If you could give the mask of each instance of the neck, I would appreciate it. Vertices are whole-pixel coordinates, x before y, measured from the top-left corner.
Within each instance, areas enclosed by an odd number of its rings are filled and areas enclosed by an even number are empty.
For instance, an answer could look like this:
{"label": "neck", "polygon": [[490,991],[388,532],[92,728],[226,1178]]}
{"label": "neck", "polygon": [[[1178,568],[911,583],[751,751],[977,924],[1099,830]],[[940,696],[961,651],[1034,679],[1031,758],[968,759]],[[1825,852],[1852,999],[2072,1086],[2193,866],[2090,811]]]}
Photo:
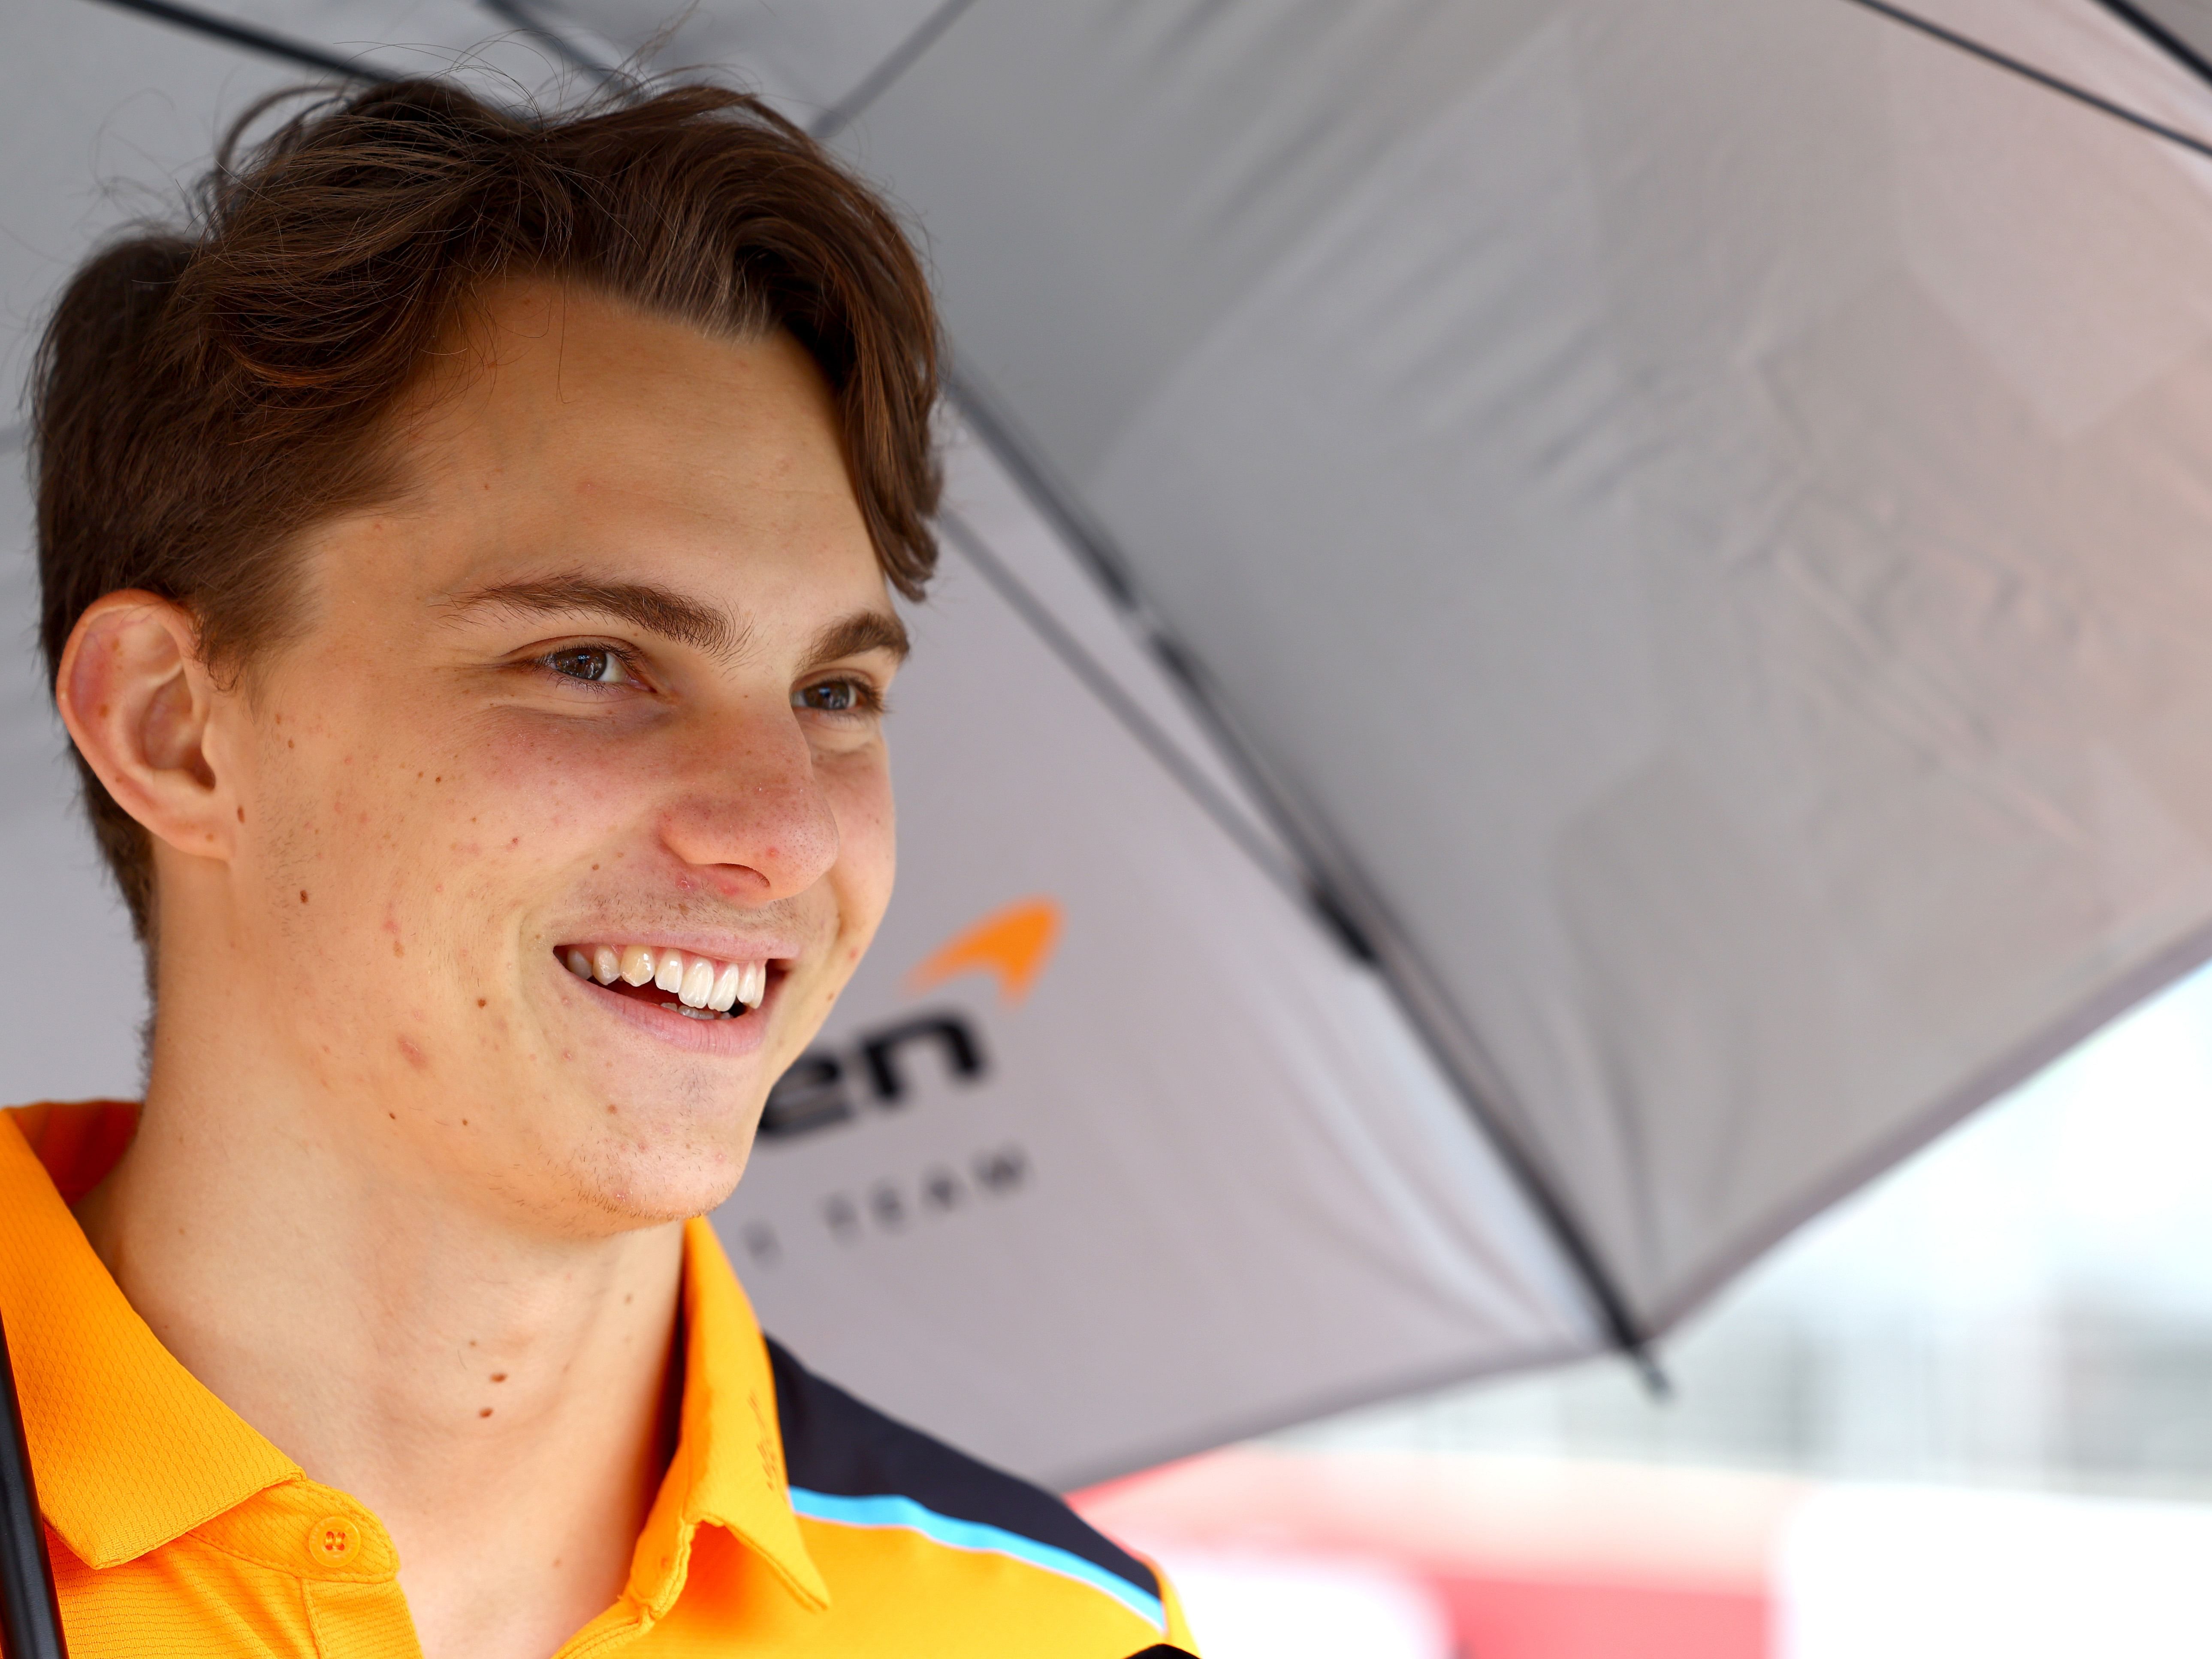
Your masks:
{"label": "neck", "polygon": [[682,1229],[671,1224],[590,1237],[532,1231],[497,1205],[456,1205],[450,1192],[409,1180],[406,1162],[348,1142],[349,1128],[380,1117],[330,1099],[331,1077],[292,1078],[263,1054],[196,1051],[159,1036],[138,1137],[109,1178],[78,1207],[87,1234],[131,1304],[185,1368],[317,1480],[357,1498],[387,1526],[404,1565],[402,1578],[427,1655],[540,1659],[615,1600],[672,1445]]}

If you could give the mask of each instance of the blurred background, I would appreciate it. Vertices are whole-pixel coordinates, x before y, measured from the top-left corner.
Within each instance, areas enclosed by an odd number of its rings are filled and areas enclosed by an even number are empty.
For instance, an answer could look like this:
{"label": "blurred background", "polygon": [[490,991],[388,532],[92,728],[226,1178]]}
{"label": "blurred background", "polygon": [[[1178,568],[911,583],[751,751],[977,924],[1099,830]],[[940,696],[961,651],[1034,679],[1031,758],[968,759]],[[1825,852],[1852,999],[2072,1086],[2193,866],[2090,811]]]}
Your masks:
{"label": "blurred background", "polygon": [[1660,1355],[1672,1391],[1662,1398],[1617,1360],[1458,1388],[1337,1418],[1085,1493],[1083,1506],[1177,1569],[1216,1659],[1347,1652],[1499,1659],[1914,1659],[1963,1654],[2191,1656],[2212,1651],[2212,972],[2200,971],[2109,1026],[2006,1097],[1800,1233],[1691,1321]]}

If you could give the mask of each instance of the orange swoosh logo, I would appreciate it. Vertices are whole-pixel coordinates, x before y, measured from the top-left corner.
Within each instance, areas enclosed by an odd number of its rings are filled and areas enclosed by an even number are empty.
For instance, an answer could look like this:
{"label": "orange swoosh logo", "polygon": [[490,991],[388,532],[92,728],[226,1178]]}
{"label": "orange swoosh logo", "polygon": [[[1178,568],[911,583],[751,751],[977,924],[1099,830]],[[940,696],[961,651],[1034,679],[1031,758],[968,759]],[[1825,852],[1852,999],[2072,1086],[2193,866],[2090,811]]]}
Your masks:
{"label": "orange swoosh logo", "polygon": [[923,992],[949,979],[973,971],[987,971],[997,977],[1002,1001],[1012,1006],[1024,999],[1051,956],[1060,932],[1062,912],[1050,898],[1036,897],[1017,902],[986,917],[936,951],[910,972],[906,981],[909,994]]}

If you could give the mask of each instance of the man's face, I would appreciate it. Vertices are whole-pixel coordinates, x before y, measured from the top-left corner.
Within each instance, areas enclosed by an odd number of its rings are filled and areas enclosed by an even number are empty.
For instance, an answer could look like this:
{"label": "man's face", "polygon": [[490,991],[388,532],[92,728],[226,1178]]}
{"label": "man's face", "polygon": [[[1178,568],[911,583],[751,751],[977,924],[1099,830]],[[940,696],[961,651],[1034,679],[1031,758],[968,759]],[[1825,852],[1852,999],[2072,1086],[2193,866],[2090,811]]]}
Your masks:
{"label": "man's face", "polygon": [[830,398],[813,364],[787,337],[733,343],[590,296],[532,283],[500,289],[402,426],[403,500],[324,526],[306,547],[301,630],[269,654],[216,728],[244,813],[229,876],[238,946],[282,1043],[366,1150],[562,1231],[605,1231],[703,1212],[737,1182],[769,1085],[809,1042],[872,938],[892,887],[894,818],[879,709],[903,641],[841,458]]}

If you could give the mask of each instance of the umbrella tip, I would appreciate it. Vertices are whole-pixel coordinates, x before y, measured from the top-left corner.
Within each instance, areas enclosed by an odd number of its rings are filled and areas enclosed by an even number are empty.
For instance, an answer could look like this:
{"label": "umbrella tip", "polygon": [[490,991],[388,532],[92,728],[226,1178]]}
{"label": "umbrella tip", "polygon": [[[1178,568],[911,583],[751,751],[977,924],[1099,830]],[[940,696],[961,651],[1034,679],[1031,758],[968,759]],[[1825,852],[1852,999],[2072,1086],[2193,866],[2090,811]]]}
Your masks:
{"label": "umbrella tip", "polygon": [[1648,1395],[1655,1404],[1670,1404],[1675,1396],[1675,1389],[1671,1377],[1656,1356],[1649,1347],[1638,1343],[1626,1350],[1626,1356],[1641,1380]]}

